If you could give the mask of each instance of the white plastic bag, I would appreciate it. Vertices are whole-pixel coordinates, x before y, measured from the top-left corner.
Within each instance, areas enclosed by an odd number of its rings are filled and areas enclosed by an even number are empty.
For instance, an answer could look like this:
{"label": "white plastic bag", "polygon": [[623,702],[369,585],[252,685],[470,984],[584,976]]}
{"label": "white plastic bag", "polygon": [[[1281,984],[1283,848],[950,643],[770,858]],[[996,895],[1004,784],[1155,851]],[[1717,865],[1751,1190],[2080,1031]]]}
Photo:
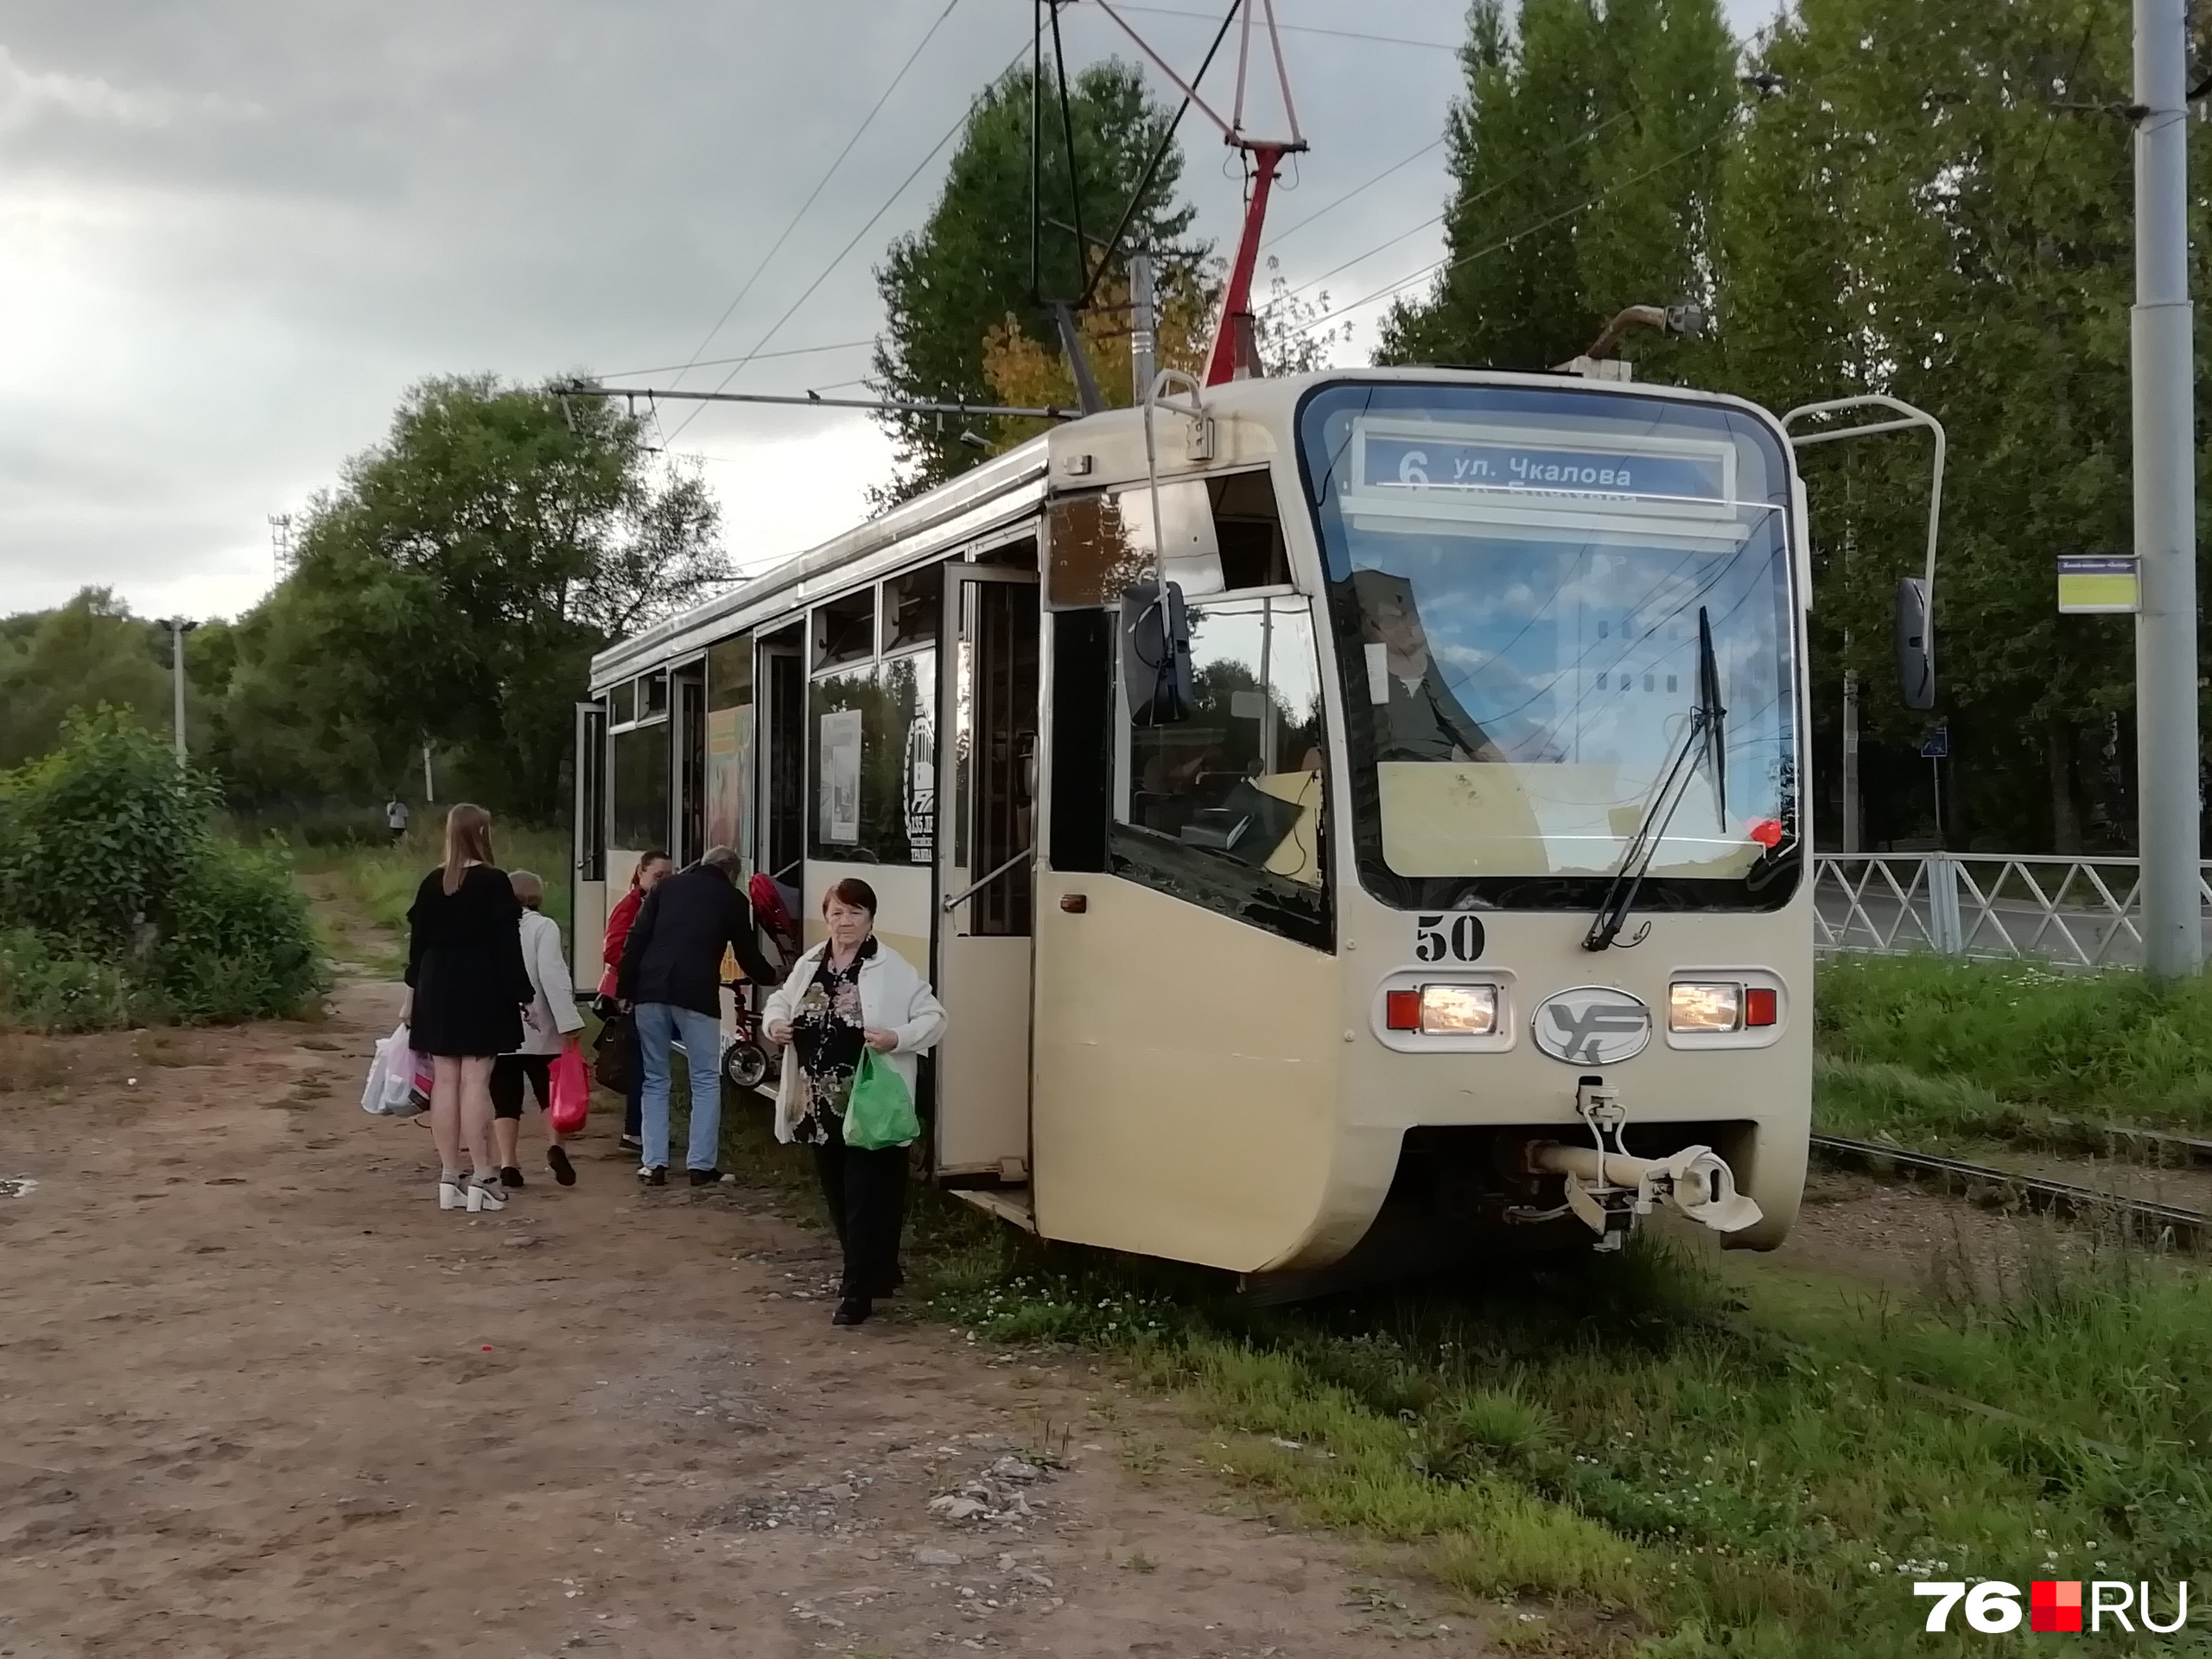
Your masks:
{"label": "white plastic bag", "polygon": [[377,1042],[361,1103],[364,1110],[375,1116],[412,1116],[425,1109],[426,1103],[416,1100],[417,1058],[410,1048],[409,1028],[403,1023],[391,1035]]}

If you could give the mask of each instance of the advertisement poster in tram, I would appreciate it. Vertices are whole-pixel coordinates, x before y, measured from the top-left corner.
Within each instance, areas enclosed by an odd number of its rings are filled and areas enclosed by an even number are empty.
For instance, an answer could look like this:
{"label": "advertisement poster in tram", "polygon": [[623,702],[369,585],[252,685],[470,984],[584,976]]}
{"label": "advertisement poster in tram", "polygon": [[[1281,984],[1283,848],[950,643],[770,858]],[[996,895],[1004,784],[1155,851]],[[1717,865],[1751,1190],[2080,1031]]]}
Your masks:
{"label": "advertisement poster in tram", "polygon": [[709,711],[706,715],[705,841],[708,847],[728,846],[750,864],[749,835],[753,712],[750,703]]}
{"label": "advertisement poster in tram", "polygon": [[860,837],[860,800],[863,716],[859,709],[824,713],[819,720],[819,803],[820,840],[830,843],[857,844]]}

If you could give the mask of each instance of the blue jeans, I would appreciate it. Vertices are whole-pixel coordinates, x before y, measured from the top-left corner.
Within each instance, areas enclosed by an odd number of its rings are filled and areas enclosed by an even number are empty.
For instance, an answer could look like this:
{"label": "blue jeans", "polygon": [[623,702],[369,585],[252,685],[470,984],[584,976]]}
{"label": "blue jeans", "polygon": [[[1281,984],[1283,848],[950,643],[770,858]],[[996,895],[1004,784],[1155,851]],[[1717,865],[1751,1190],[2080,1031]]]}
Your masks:
{"label": "blue jeans", "polygon": [[717,1166],[721,1103],[720,1020],[714,1016],[670,1004],[640,1003],[634,1009],[643,1070],[641,1165],[649,1168],[667,1165],[670,1139],[672,1041],[680,1038],[686,1053],[691,1098],[687,1166],[694,1170],[710,1170]]}

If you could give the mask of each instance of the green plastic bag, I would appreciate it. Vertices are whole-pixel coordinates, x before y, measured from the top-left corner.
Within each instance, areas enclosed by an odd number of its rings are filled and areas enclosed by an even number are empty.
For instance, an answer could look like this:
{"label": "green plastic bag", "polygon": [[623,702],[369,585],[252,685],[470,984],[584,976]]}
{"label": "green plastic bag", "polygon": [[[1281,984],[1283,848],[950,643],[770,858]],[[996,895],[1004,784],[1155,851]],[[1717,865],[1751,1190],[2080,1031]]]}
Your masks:
{"label": "green plastic bag", "polygon": [[846,1146],[869,1151],[903,1144],[919,1138],[920,1128],[909,1091],[901,1077],[872,1049],[863,1049],[849,1096],[842,1129]]}

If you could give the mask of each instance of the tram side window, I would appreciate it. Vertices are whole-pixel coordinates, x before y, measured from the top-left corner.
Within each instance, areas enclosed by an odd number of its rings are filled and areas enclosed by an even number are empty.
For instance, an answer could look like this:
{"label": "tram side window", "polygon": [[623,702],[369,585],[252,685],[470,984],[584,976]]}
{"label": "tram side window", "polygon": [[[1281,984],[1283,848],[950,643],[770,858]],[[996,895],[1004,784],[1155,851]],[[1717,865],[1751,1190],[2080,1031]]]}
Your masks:
{"label": "tram side window", "polygon": [[609,760],[609,842],[616,849],[639,850],[664,847],[670,837],[671,727],[664,721],[613,733],[607,740]]}
{"label": "tram side window", "polygon": [[816,860],[877,864],[927,864],[934,857],[936,817],[934,703],[937,686],[936,652],[925,650],[817,677],[809,690],[810,746],[815,770],[810,810],[810,855]]}
{"label": "tram side window", "polygon": [[1310,602],[1303,597],[1230,597],[1198,601],[1190,607],[1196,705],[1189,721],[1159,728],[1125,722],[1109,857],[1115,872],[1323,949],[1330,944],[1323,826],[1325,741],[1319,675]]}

